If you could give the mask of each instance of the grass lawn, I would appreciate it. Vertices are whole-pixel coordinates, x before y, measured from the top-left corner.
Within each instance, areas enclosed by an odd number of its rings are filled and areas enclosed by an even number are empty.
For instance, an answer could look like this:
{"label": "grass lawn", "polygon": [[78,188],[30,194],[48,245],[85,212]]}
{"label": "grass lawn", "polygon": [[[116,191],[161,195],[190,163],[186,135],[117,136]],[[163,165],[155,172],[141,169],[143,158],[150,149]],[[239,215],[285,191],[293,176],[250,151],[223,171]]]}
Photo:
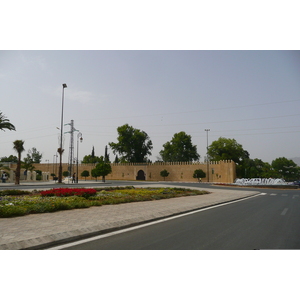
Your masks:
{"label": "grass lawn", "polygon": [[86,208],[93,206],[110,205],[124,203],[143,201],[152,201],[177,197],[190,196],[207,194],[210,192],[179,188],[145,188],[123,187],[109,187],[111,188],[91,189],[79,189],[65,188],[55,189],[37,192],[36,191],[32,192],[16,190],[0,191],[0,218],[6,218],[38,213],[46,213],[64,210]]}

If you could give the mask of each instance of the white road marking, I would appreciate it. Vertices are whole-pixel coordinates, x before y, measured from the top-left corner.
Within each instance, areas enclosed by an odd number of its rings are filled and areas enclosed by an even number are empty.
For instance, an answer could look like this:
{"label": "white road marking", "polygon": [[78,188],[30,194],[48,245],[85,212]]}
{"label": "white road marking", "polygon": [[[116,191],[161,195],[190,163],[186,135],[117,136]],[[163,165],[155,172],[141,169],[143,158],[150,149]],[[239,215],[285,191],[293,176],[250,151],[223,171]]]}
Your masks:
{"label": "white road marking", "polygon": [[283,194],[280,196],[288,196],[288,194]]}
{"label": "white road marking", "polygon": [[282,211],[281,215],[285,215],[288,210],[288,208],[286,208]]}
{"label": "white road marking", "polygon": [[74,242],[45,249],[48,250],[59,250],[70,247],[96,240],[101,239],[115,235],[141,228],[159,223],[165,222],[170,220],[178,218],[197,213],[203,211],[223,206],[232,204],[262,195],[264,193],[261,193],[234,201],[222,203],[214,206],[203,208],[198,209],[198,210],[182,214],[176,216],[170,217],[163,219],[132,227],[112,232],[105,234],[100,235],[82,240]]}
{"label": "white road marking", "polygon": [[278,194],[273,193],[269,195],[273,196],[276,196]]}

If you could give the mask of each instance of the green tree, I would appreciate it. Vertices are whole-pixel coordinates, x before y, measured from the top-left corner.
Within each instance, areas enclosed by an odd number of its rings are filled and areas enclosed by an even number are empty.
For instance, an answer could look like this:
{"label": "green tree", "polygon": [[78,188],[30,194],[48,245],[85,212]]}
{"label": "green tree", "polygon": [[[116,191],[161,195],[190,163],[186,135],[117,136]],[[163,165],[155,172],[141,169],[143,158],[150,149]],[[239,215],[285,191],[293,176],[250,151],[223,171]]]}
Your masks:
{"label": "green tree", "polygon": [[100,162],[100,157],[96,156],[93,157],[92,155],[87,155],[83,157],[82,163],[89,164],[95,164],[99,162]]}
{"label": "green tree", "polygon": [[1,158],[0,161],[2,162],[6,162],[17,163],[18,161],[18,160],[17,156],[11,155],[9,157],[5,157],[7,156]]}
{"label": "green tree", "polygon": [[200,157],[200,156],[197,152],[197,146],[193,145],[191,140],[191,136],[182,131],[183,132],[175,133],[171,141],[169,141],[163,145],[164,149],[160,151],[160,154],[164,162],[187,162],[198,161]]}
{"label": "green tree", "polygon": [[20,179],[21,161],[21,154],[24,150],[25,152],[24,145],[24,141],[22,140],[15,140],[13,143],[13,148],[18,154],[18,161],[16,170],[15,175],[15,184],[18,185],[20,184]]}
{"label": "green tree", "polygon": [[266,162],[264,162],[262,169],[261,177],[264,178],[274,178],[278,177],[278,176],[277,172],[273,169],[270,163]]}
{"label": "green tree", "polygon": [[242,174],[240,175],[246,178],[263,178],[263,174],[265,169],[265,163],[260,159],[257,158],[253,159],[248,158],[244,159],[244,174]]}
{"label": "green tree", "polygon": [[96,178],[96,182],[97,181],[97,177],[101,176],[99,175],[99,171],[95,168],[91,170],[91,176],[95,178]]}
{"label": "green tree", "polygon": [[40,163],[42,158],[42,154],[38,151],[37,150],[34,146],[31,150],[28,150],[27,158],[31,160],[33,164],[34,163]]}
{"label": "green tree", "polygon": [[168,177],[169,173],[165,168],[164,171],[163,169],[160,173],[160,177],[161,175],[164,179],[165,182],[165,178]]}
{"label": "green tree", "polygon": [[146,132],[136,129],[126,124],[117,128],[118,134],[118,142],[116,143],[111,142],[109,145],[113,151],[114,154],[118,153],[121,157],[121,161],[129,162],[134,163],[138,163],[147,162],[147,156],[151,155],[151,151],[153,147],[152,142]]}
{"label": "green tree", "polygon": [[21,163],[22,169],[23,167],[26,171],[26,175],[28,170],[32,172],[35,168],[33,165],[32,159],[28,157],[26,158],[23,159],[25,160]]}
{"label": "green tree", "polygon": [[36,180],[40,181],[41,179],[42,181],[42,171],[40,170],[36,170],[36,174],[37,172],[36,176]]}
{"label": "green tree", "polygon": [[193,178],[197,178],[200,183],[201,179],[206,177],[206,173],[201,169],[196,169],[193,174]]}
{"label": "green tree", "polygon": [[105,154],[104,159],[106,163],[110,163],[109,155],[107,151],[107,146],[105,146]]}
{"label": "green tree", "polygon": [[118,155],[116,155],[115,158],[114,163],[118,164],[120,161],[118,157]]}
{"label": "green tree", "polygon": [[86,181],[86,177],[88,177],[90,176],[90,174],[88,170],[84,170],[81,174],[81,175],[83,178],[84,176]]}
{"label": "green tree", "polygon": [[247,159],[249,159],[249,153],[243,149],[242,145],[237,143],[236,139],[232,139],[220,137],[219,139],[213,142],[208,148],[208,155],[209,159],[215,161],[226,160],[230,160],[234,161],[237,165],[236,169],[238,177],[243,177],[245,173],[245,164]]}
{"label": "green tree", "polygon": [[68,177],[69,175],[69,171],[63,171],[62,175],[65,177]]}
{"label": "green tree", "polygon": [[283,178],[287,181],[294,180],[298,179],[299,173],[299,168],[293,160],[290,160],[284,157],[280,157],[273,160],[271,165],[273,169],[277,172],[278,176]]}
{"label": "green tree", "polygon": [[13,130],[15,131],[16,130],[14,125],[10,123],[9,119],[7,119],[5,115],[1,112],[0,113],[0,130],[4,130],[2,131],[8,130],[12,131]]}
{"label": "green tree", "polygon": [[212,142],[212,143],[208,148],[208,155],[210,159],[211,160],[215,161],[226,160],[232,160],[236,163],[239,164],[243,162],[246,158],[249,158],[249,153],[243,149],[242,145],[238,144],[236,140],[227,138],[220,137],[217,141]]}
{"label": "green tree", "polygon": [[99,162],[100,162],[100,157],[96,156],[95,153],[94,147],[93,145],[92,151],[90,155],[87,155],[83,157],[82,163],[89,164],[95,164]]}
{"label": "green tree", "polygon": [[105,182],[105,176],[106,176],[112,172],[112,169],[110,163],[105,162],[105,161],[102,155],[101,157],[101,161],[96,165],[95,169],[92,170],[92,176],[98,178],[96,177],[102,176],[102,181]]}

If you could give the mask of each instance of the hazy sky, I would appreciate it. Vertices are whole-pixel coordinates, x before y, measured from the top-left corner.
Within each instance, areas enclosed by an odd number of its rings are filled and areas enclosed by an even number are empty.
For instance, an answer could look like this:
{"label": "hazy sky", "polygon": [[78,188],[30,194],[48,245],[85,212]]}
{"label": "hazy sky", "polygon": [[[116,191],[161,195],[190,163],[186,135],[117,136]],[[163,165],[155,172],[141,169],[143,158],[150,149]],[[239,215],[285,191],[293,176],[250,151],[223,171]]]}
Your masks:
{"label": "hazy sky", "polygon": [[[83,141],[79,149],[79,159],[91,153],[93,145],[97,156],[103,155],[105,147],[108,143],[117,141],[117,127],[127,123],[135,128],[145,131],[153,142],[152,160],[155,161],[164,143],[171,140],[174,134],[183,131],[192,136],[192,142],[196,145],[202,161],[206,153],[206,129],[210,129],[208,137],[210,143],[220,137],[233,138],[249,152],[251,158],[258,158],[270,162],[275,158],[283,156],[289,158],[300,156],[300,51],[85,51],[0,51],[0,88],[1,110],[16,127],[16,132],[0,131],[1,144],[0,157],[16,154],[12,149],[13,140],[24,139],[26,151],[34,147],[43,154],[43,161],[48,160],[53,161],[58,145],[62,98],[62,84],[66,82],[64,109],[64,125],[74,119],[75,128],[83,134]],[[65,152],[63,161],[67,162],[68,158],[70,134],[66,133],[65,138]],[[110,160],[114,160],[115,156],[110,149]],[[65,126],[64,132],[70,131],[70,126]]]}

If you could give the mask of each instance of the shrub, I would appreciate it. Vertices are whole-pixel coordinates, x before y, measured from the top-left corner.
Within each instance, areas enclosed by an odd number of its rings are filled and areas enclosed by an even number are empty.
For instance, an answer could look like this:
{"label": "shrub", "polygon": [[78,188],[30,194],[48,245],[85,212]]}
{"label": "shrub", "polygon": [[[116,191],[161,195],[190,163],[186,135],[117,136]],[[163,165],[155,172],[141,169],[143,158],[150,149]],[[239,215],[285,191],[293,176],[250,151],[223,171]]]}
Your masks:
{"label": "shrub", "polygon": [[169,172],[165,169],[160,172],[160,176],[164,177],[164,181],[166,176],[167,177],[169,174]]}
{"label": "shrub", "polygon": [[81,174],[81,175],[83,178],[84,176],[86,181],[86,177],[88,177],[90,176],[90,174],[88,170],[84,170]]}
{"label": "shrub", "polygon": [[200,183],[201,179],[201,178],[205,178],[206,177],[206,173],[201,169],[196,169],[198,170],[195,170],[193,174],[193,178],[197,178]]}
{"label": "shrub", "polygon": [[35,171],[37,174],[38,175],[42,176],[42,171],[40,170],[35,170]]}
{"label": "shrub", "polygon": [[23,190],[2,190],[4,191],[0,191],[0,196],[13,196],[17,195],[15,196],[22,195],[27,195],[31,194],[31,192]]}

